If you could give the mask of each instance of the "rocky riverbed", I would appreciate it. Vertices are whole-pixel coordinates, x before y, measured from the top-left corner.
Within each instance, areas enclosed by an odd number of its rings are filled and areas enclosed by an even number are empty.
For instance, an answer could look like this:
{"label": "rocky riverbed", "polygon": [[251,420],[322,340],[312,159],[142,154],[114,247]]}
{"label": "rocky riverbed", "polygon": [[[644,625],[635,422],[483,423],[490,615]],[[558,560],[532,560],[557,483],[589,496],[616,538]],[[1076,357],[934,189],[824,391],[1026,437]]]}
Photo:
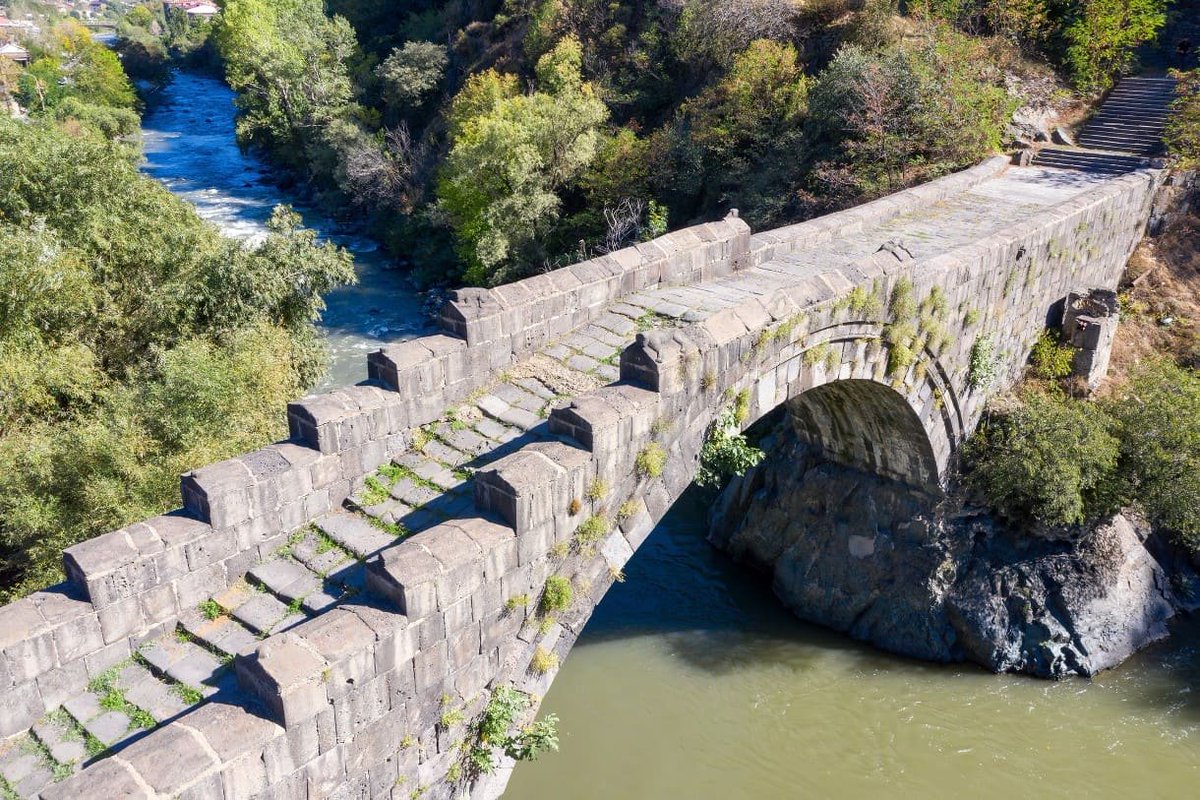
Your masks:
{"label": "rocky riverbed", "polygon": [[996,672],[1019,672],[1047,678],[1095,674],[1116,665],[1141,648],[1167,635],[1167,622],[1178,612],[1197,608],[1199,582],[1193,562],[1130,510],[1090,527],[1066,531],[1036,531],[1013,526],[972,505],[956,493],[941,497],[821,459],[795,435],[786,416],[762,442],[768,459],[724,490],[710,512],[710,541],[735,558],[770,576],[775,593],[796,615],[899,654],[937,662],[972,661]]}

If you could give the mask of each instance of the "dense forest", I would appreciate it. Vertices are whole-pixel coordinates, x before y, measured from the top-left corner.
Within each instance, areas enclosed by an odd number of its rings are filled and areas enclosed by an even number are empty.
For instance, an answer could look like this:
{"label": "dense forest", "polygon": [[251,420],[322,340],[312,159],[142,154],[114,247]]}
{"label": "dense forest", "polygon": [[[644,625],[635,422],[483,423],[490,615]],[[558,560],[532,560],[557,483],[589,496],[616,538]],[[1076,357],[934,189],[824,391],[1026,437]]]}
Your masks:
{"label": "dense forest", "polygon": [[244,144],[263,150],[329,207],[365,223],[425,281],[489,285],[601,252],[736,208],[755,227],[778,225],[880,195],[966,166],[1010,141],[1012,112],[1023,104],[1062,104],[1104,89],[1166,20],[1167,0],[921,0],[900,5],[894,0],[634,0],[418,0],[400,5],[373,0],[227,0],[210,39],[241,107],[239,135]]}
{"label": "dense forest", "polygon": [[187,204],[138,171],[140,148],[123,137],[137,129],[139,100],[116,55],[75,22],[64,22],[48,32],[27,70],[9,75],[9,87],[30,116],[26,120],[0,118],[0,429],[0,601],[54,582],[60,574],[63,547],[177,505],[180,472],[262,445],[284,433],[283,406],[322,374],[324,353],[314,325],[327,290],[354,278],[347,254],[320,244],[289,209],[277,209],[269,239],[251,249],[223,238]]}

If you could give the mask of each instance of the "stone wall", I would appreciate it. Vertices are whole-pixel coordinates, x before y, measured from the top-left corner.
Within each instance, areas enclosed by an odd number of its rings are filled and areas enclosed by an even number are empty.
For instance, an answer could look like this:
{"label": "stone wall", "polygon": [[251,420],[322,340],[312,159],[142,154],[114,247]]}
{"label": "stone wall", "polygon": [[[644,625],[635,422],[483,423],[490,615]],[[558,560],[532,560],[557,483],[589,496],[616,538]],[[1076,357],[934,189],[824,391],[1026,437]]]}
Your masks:
{"label": "stone wall", "polygon": [[451,334],[436,334],[389,346],[368,357],[369,382],[303,398],[288,406],[290,440],[190,472],[181,478],[182,509],[78,544],[63,553],[68,581],[0,609],[0,738],[20,732],[108,667],[129,657],[141,643],[172,629],[182,612],[241,577],[251,567],[278,549],[292,532],[341,504],[368,474],[408,448],[413,430],[434,420],[536,344],[590,318],[627,293],[658,283],[683,283],[730,272],[748,247],[749,228],[733,215],[724,221],[687,228],[601,258],[491,290],[461,290],[441,317]]}
{"label": "stone wall", "polygon": [[[464,746],[491,687],[508,684],[542,695],[593,609],[632,554],[692,480],[707,430],[724,405],[740,407],[744,427],[812,388],[855,379],[888,409],[904,403],[913,416],[906,453],[920,453],[918,482],[935,482],[978,419],[989,391],[1015,378],[1055,305],[1073,289],[1114,284],[1140,234],[1159,175],[1145,170],[1112,180],[1027,223],[937,258],[914,260],[901,248],[887,249],[679,328],[642,333],[621,355],[621,382],[585,393],[552,412],[548,428],[562,440],[522,443],[474,475],[475,514],[445,522],[388,547],[369,559],[366,592],[263,642],[235,665],[240,684],[262,710],[216,700],[186,712],[115,755],[46,792],[45,797],[143,795],[207,797],[449,797],[473,783],[472,797],[494,797],[502,791],[511,762],[489,777],[464,772]],[[186,513],[149,521],[72,548],[67,555],[75,601],[30,598],[0,610],[8,688],[1,695],[10,734],[53,705],[54,681],[78,682],[104,662],[96,653],[124,653],[195,600],[199,583],[212,592],[279,545],[290,531],[342,501],[366,473],[405,448],[411,427],[430,421],[564,325],[596,315],[605,302],[648,282],[699,279],[737,268],[821,230],[851,230],[863,213],[893,215],[1000,168],[992,162],[894,200],[754,240],[736,219],[682,233],[625,255],[531,279],[522,288],[460,293],[444,316],[455,336],[431,336],[371,355],[375,383],[298,401],[288,412],[295,440],[188,474],[183,482]],[[901,286],[913,297],[914,359],[898,365],[892,354],[899,319],[888,309]],[[570,580],[575,601],[551,618],[533,614],[549,575]],[[971,365],[982,341],[994,355],[989,386]],[[824,444],[847,459],[869,457],[833,437]],[[27,619],[42,635],[8,634]],[[876,458],[899,472],[912,460]]]}

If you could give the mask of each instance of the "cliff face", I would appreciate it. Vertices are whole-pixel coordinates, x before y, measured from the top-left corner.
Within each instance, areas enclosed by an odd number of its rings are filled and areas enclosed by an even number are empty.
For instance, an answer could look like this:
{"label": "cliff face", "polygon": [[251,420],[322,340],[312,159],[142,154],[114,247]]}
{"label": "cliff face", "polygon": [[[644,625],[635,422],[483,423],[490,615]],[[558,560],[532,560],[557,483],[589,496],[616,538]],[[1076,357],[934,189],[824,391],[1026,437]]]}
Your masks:
{"label": "cliff face", "polygon": [[1048,678],[1094,674],[1117,664],[1142,647],[1167,635],[1166,623],[1179,609],[1194,607],[1196,575],[1188,559],[1180,557],[1134,515],[1121,515],[1077,534],[1052,538],[1013,528],[982,511],[852,469],[817,460],[784,423],[767,443],[769,459],[725,489],[710,514],[710,540],[735,558],[771,576],[776,595],[799,616],[903,655],[934,661],[974,661],[994,671],[1021,672]]}

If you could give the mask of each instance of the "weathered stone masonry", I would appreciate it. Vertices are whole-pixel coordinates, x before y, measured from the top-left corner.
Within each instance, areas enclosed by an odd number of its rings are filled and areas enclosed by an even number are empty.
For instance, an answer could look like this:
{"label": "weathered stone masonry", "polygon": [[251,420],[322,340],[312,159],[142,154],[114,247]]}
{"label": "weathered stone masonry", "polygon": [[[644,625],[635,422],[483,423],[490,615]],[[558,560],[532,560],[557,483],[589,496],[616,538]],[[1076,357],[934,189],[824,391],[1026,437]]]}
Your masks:
{"label": "weathered stone masonry", "polygon": [[[542,694],[556,672],[529,669],[535,650],[564,657],[594,606],[656,523],[692,479],[706,432],[722,406],[743,397],[745,426],[788,401],[811,421],[809,436],[832,456],[916,483],[935,484],[978,419],[989,388],[978,380],[980,353],[989,352],[993,387],[1014,379],[1053,309],[1070,292],[1114,285],[1144,225],[1160,173],[1146,170],[1064,189],[1054,170],[1012,170],[995,158],[973,169],[847,212],[755,236],[736,217],[675,233],[622,252],[497,289],[460,291],[443,312],[445,333],[386,348],[370,356],[371,383],[297,401],[288,411],[293,439],[183,476],[184,508],[73,547],[64,554],[69,582],[0,609],[0,736],[18,735],[78,692],[95,676],[174,628],[186,613],[286,547],[292,533],[338,509],[377,468],[412,451],[418,430],[495,383],[496,375],[641,292],[676,297],[668,287],[739,285],[745,275],[769,289],[730,295],[718,310],[679,311],[673,326],[643,332],[619,354],[619,381],[556,403],[547,422],[528,420],[528,431],[485,459],[470,481],[472,504],[403,539],[380,535],[354,551],[367,562],[360,590],[274,631],[235,659],[236,682],[40,796],[325,797],[451,796],[470,783],[457,768],[469,723],[497,684]],[[916,241],[854,242],[860,232],[898,228],[967,192],[1006,191],[1022,181],[1072,195],[1017,223],[924,258]],[[551,573],[571,579],[576,601],[555,619],[537,619],[536,600]],[[773,265],[849,242],[858,256],[789,272]],[[472,797],[499,795],[511,764],[474,782]],[[639,454],[663,451],[662,470],[637,466]],[[914,352],[910,360],[894,357],[898,343]],[[464,712],[444,726],[447,706]]]}

